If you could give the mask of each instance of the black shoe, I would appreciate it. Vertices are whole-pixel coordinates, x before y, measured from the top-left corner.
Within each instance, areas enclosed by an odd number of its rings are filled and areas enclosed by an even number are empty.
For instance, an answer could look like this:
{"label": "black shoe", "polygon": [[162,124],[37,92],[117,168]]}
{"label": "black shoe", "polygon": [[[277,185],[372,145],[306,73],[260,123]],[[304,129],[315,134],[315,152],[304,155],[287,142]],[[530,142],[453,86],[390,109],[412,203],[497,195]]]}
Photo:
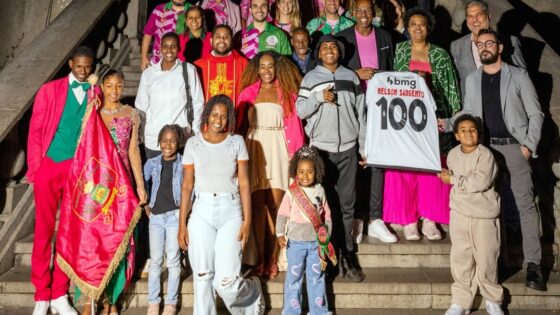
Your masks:
{"label": "black shoe", "polygon": [[366,278],[362,271],[360,267],[355,254],[348,254],[341,257],[342,259],[342,263],[341,265],[343,273],[344,278],[350,281],[356,283],[361,282]]}
{"label": "black shoe", "polygon": [[546,291],[547,289],[545,281],[542,273],[542,269],[541,266],[534,263],[528,263],[527,270],[526,283],[526,287],[530,288],[534,290],[542,291]]}
{"label": "black shoe", "polygon": [[351,282],[357,283],[362,282],[365,278],[365,276],[362,271],[356,268],[352,268],[345,271],[344,276],[345,279]]}

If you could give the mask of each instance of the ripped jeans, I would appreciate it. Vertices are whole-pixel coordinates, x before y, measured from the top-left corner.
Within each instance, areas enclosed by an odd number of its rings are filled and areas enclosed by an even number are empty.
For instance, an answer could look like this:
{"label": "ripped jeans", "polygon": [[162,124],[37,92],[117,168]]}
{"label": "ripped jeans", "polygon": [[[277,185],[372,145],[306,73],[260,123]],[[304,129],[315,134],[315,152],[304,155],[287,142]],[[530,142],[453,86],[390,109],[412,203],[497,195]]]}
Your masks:
{"label": "ripped jeans", "polygon": [[196,193],[192,214],[188,222],[189,244],[188,254],[193,273],[194,291],[194,305],[193,314],[216,315],[215,290],[223,300],[230,313],[235,315],[248,314],[246,315],[261,314],[265,311],[260,282],[256,277],[245,279],[240,276],[242,252],[241,242],[236,240],[243,221],[239,192],[234,193]]}
{"label": "ripped jeans", "polygon": [[302,314],[302,293],[303,275],[306,274],[306,282],[309,310],[309,314],[317,315],[322,314],[331,314],[328,310],[325,279],[324,273],[321,269],[320,260],[318,252],[318,241],[298,241],[288,240],[287,251],[288,268],[286,275],[284,287],[284,302],[282,315],[298,315]]}

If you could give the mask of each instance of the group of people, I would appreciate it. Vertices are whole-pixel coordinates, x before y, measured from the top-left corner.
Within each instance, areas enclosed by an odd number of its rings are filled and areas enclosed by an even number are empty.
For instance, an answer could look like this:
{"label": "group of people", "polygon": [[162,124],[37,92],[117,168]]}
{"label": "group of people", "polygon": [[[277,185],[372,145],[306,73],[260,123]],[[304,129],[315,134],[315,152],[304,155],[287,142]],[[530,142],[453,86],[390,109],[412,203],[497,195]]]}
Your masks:
{"label": "group of people", "polygon": [[[305,273],[310,314],[329,314],[325,284],[340,271],[347,280],[360,283],[365,277],[356,255],[364,223],[355,204],[363,197],[369,209],[366,234],[388,244],[399,240],[386,223],[402,225],[406,241],[443,239],[439,224],[448,224],[451,241],[452,303],[446,315],[469,314],[477,287],[485,298],[489,314],[502,314],[503,289],[496,280],[502,235],[500,224],[505,224],[506,238],[521,230],[528,288],[546,290],[540,262],[539,216],[534,201],[530,161],[536,155],[543,117],[533,84],[528,78],[518,39],[511,37],[513,56],[502,56],[504,42],[490,26],[488,6],[484,0],[470,0],[465,5],[466,24],[471,33],[451,43],[451,54],[427,40],[436,23],[429,12],[418,7],[406,11],[401,1],[350,0],[343,9],[339,0],[314,1],[317,16],[304,24],[297,0],[242,0],[239,5],[229,0],[204,0],[198,7],[183,0],[174,0],[156,7],[146,23],[142,45],[142,73],[134,108],[120,103],[125,79],[121,71],[111,69],[102,75],[98,110],[114,141],[149,220],[149,277],[148,315],[160,315],[162,265],[165,257],[168,273],[163,315],[176,314],[181,271],[180,250],[187,251],[194,280],[194,314],[216,314],[215,291],[233,314],[262,314],[264,303],[259,278],[271,279],[286,269],[283,314],[302,314],[302,279]],[[53,271],[48,270],[58,204],[80,134],[80,126],[87,108],[86,80],[92,69],[94,54],[88,47],[78,47],[69,60],[70,75],[43,85],[36,96],[29,134],[27,179],[34,185],[36,218],[32,263],[32,281],[36,289],[34,315],[46,314],[49,307],[62,314],[77,314],[66,298],[69,280],[55,262]],[[379,71],[413,71],[424,79],[434,97],[443,170],[437,173],[367,166],[365,153],[366,121],[368,81]],[[104,314],[119,313],[115,303],[125,285],[115,283],[104,300]],[[356,183],[366,181],[371,191],[357,197]],[[210,31],[205,21],[206,11],[213,12],[216,26]],[[520,219],[517,225],[510,219],[517,210]],[[84,303],[83,313],[89,314],[92,305]],[[251,266],[243,274],[242,265]]]}

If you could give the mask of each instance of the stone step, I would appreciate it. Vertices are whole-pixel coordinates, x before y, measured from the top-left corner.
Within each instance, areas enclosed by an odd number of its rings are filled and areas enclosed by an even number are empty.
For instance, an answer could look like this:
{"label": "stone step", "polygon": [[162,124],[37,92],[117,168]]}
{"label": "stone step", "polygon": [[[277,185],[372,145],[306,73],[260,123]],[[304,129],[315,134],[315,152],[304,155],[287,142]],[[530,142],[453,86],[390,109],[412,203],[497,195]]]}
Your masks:
{"label": "stone step", "polygon": [[134,59],[130,59],[128,65],[131,66],[135,66],[139,68],[141,64],[141,60],[140,58],[136,58]]}
{"label": "stone step", "polygon": [[[440,241],[431,241],[424,239],[417,241],[406,241],[401,231],[397,231],[397,235],[399,239],[398,243],[390,244],[383,243],[376,239],[365,235],[364,240],[358,247],[358,257],[360,265],[364,268],[382,268],[386,267],[403,268],[416,268],[420,267],[431,268],[449,268],[449,254],[451,246],[449,238],[445,238]],[[32,243],[33,239],[31,235],[16,243],[15,252],[15,257],[16,267],[21,265],[30,266]],[[523,262],[522,251],[520,247],[513,247],[509,249],[509,259],[508,264],[514,266],[521,266]],[[543,245],[543,264],[548,266],[552,265],[553,259],[553,247],[549,245]],[[134,94],[128,94],[127,90],[133,87],[125,87],[126,95],[136,95]]]}
{"label": "stone step", "polygon": [[129,81],[137,82],[134,84],[138,85],[142,74],[142,73],[138,68],[138,71],[123,71],[123,72],[125,79],[125,84],[127,84],[128,86]]}
{"label": "stone step", "polygon": [[133,72],[142,73],[142,72],[139,66],[134,66],[124,65],[121,67],[121,71],[123,71],[125,73]]}
{"label": "stone step", "polygon": [[[389,308],[418,309],[446,309],[450,303],[450,289],[452,278],[448,268],[378,268],[372,269],[368,268],[363,270],[367,277],[363,283],[349,283],[339,276],[332,285],[327,286],[330,306],[337,309],[366,309]],[[560,310],[560,274],[554,273],[550,275],[548,282],[548,292],[541,292],[527,289],[524,284],[524,272],[513,272],[503,284],[507,295],[504,299],[508,309]],[[7,307],[27,307],[33,303],[33,295],[34,289],[29,280],[30,267],[20,266],[12,269],[0,276],[0,305]],[[266,303],[269,308],[277,309],[282,307],[284,272],[275,279],[262,283]],[[128,307],[147,307],[148,284],[146,279],[142,279],[130,285],[125,294]],[[184,279],[181,288],[181,299],[183,307],[192,307],[193,299],[193,290],[192,277]],[[479,295],[475,302],[475,306],[483,308],[484,304]],[[164,280],[163,291],[165,292],[166,284]]]}
{"label": "stone step", "polygon": [[138,89],[138,87],[136,86],[125,86],[123,90],[124,96],[128,97],[130,96],[135,97],[137,93]]}

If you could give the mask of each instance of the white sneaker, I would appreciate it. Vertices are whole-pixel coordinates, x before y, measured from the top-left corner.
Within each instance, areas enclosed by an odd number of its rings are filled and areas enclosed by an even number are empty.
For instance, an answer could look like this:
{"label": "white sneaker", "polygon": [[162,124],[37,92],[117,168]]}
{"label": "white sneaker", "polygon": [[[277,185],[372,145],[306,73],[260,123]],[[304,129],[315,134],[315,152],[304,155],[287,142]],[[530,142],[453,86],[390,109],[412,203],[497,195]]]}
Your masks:
{"label": "white sneaker", "polygon": [[397,242],[397,237],[388,230],[384,222],[380,219],[378,219],[371,221],[368,225],[368,235],[372,237],[376,238],[383,242],[388,243],[393,243]]}
{"label": "white sneaker", "polygon": [[486,311],[491,315],[504,315],[504,313],[499,305],[493,302],[486,300],[485,304],[486,308]]}
{"label": "white sneaker", "polygon": [[409,241],[416,241],[420,240],[420,235],[419,235],[416,222],[413,222],[415,223],[408,224],[404,226],[404,231],[405,239]]}
{"label": "white sneaker", "polygon": [[362,242],[363,238],[363,220],[359,219],[354,219],[353,224],[353,230],[352,232],[353,240],[355,244],[359,244]]}
{"label": "white sneaker", "polygon": [[422,229],[422,234],[426,236],[430,241],[439,240],[443,239],[442,238],[441,232],[440,232],[435,223],[436,222],[426,219],[423,220]]}
{"label": "white sneaker", "polygon": [[54,300],[51,300],[50,304],[51,308],[51,313],[53,314],[68,315],[77,315],[77,314],[76,310],[69,304],[66,294]]}
{"label": "white sneaker", "polygon": [[49,307],[49,301],[37,301],[36,300],[35,305],[32,315],[46,315],[48,311]]}
{"label": "white sneaker", "polygon": [[448,310],[446,311],[445,315],[463,315],[470,314],[460,306],[457,304],[452,304]]}

